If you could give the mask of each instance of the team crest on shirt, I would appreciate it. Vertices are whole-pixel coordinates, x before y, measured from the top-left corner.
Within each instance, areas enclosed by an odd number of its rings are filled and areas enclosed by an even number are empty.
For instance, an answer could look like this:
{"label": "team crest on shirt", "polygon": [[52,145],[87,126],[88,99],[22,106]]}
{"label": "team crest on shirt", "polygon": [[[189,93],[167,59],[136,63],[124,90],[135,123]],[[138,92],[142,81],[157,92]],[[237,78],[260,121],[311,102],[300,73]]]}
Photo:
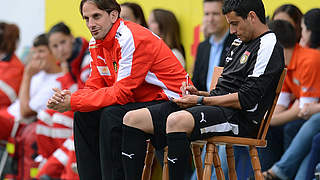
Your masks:
{"label": "team crest on shirt", "polygon": [[241,56],[240,60],[240,64],[243,64],[247,62],[248,58],[249,57],[251,53],[249,51],[245,51],[245,53]]}
{"label": "team crest on shirt", "polygon": [[111,74],[109,68],[106,66],[97,66],[98,72],[99,70],[100,75],[105,76],[111,76]]}

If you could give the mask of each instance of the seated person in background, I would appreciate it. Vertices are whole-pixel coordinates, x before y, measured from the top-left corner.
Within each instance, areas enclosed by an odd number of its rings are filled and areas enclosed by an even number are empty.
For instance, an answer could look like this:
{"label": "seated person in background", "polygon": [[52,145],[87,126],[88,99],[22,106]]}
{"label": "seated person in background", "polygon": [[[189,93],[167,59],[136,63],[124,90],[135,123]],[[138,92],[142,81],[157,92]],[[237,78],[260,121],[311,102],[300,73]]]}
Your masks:
{"label": "seated person in background", "polygon": [[0,22],[0,75],[1,73],[0,80],[0,109],[5,108],[15,101],[18,95],[19,90],[22,79],[24,66],[15,54],[15,52],[19,38],[19,29],[16,25],[12,24],[8,24],[4,22]]}
{"label": "seated person in background", "polygon": [[265,114],[266,110],[272,105],[277,85],[281,74],[284,68],[283,49],[277,41],[275,34],[269,31],[266,25],[264,6],[261,0],[227,0],[223,6],[223,12],[226,16],[227,20],[230,25],[230,33],[236,34],[239,38],[234,41],[227,56],[222,76],[219,80],[217,86],[210,93],[203,91],[199,91],[193,86],[182,87],[182,90],[188,90],[191,95],[186,95],[181,98],[171,100],[174,102],[168,102],[129,112],[125,115],[124,120],[122,143],[122,157],[125,170],[126,179],[140,179],[144,163],[146,145],[145,140],[149,137],[156,148],[160,149],[168,145],[168,154],[169,174],[170,180],[180,179],[184,175],[189,159],[189,153],[185,150],[190,148],[190,141],[208,138],[214,136],[227,135],[245,137],[255,137],[258,133],[260,121]]}
{"label": "seated person in background", "polygon": [[148,27],[142,8],[137,4],[132,2],[126,2],[120,5],[121,7],[120,17],[124,19],[125,20],[131,21],[135,23],[139,24],[146,28]]}
{"label": "seated person in background", "polygon": [[[294,47],[292,40],[294,36],[294,31],[292,26],[288,22],[282,21],[274,21],[269,24],[270,29],[276,32],[278,38],[285,48],[285,56],[286,64],[288,64],[288,69],[287,76],[285,80],[282,93],[289,94],[289,91],[294,96],[301,99],[296,101],[292,107],[288,109],[286,119],[282,118],[279,118],[277,123],[285,123],[290,118],[301,118],[308,119],[302,126],[279,161],[274,164],[271,169],[264,173],[265,177],[273,178],[277,177],[283,179],[305,179],[308,169],[308,162],[310,161],[310,157],[309,153],[311,148],[312,139],[320,130],[319,114],[312,114],[319,112],[318,105],[312,104],[318,102],[319,98],[319,88],[318,79],[320,75],[318,71],[320,64],[318,60],[320,57],[320,52],[314,49],[304,48],[297,45]],[[305,14],[305,19],[309,20],[310,17],[315,17],[317,13],[320,20],[320,9],[317,10],[311,10]],[[282,99],[279,98],[278,105],[280,107],[285,105],[291,100],[290,95],[284,96],[282,94]],[[306,38],[304,32],[301,39],[301,40]],[[313,15],[309,16],[311,12]],[[301,102],[303,105],[299,106]],[[305,27],[303,26],[303,32]],[[313,100],[308,102],[307,100]]]}
{"label": "seated person in background", "polygon": [[154,9],[150,14],[148,21],[148,25],[150,30],[154,33],[161,37],[161,38],[169,47],[180,62],[185,69],[185,55],[184,50],[182,46],[181,39],[180,29],[178,21],[175,15],[170,11],[163,9]]}
{"label": "seated person in background", "polygon": [[301,36],[301,22],[303,15],[300,9],[296,6],[292,4],[285,4],[283,5],[282,5],[275,10],[272,17],[272,20],[284,20],[289,22],[294,27],[296,34],[296,42],[299,43]]}
{"label": "seated person in background", "polygon": [[[65,169],[72,168],[65,163],[67,156],[69,159],[69,154],[62,151],[54,152],[63,145],[66,140],[71,137],[73,130],[73,112],[69,111],[62,113],[47,108],[46,110],[39,113],[36,129],[37,142],[39,157],[41,161],[41,166],[36,177],[47,176],[53,178],[60,178]],[[54,55],[61,60],[60,64],[67,68],[65,70],[65,75],[58,79],[62,82],[62,89],[68,89],[73,92],[79,89],[83,88],[84,84],[88,77],[90,69],[89,65],[91,58],[88,49],[88,42],[82,38],[74,38],[71,33],[69,27],[63,23],[58,23],[51,28],[48,33],[49,45],[52,50]],[[68,179],[74,179],[73,177]],[[46,160],[50,158],[50,160]]]}
{"label": "seated person in background", "polygon": [[318,8],[314,8],[316,9],[312,9],[305,13],[305,14],[303,17],[301,24],[302,30],[302,34],[300,42],[300,45],[304,47],[307,47],[315,49],[320,50],[320,30],[318,24],[318,23],[320,19],[320,9]]}
{"label": "seated person in background", "polygon": [[197,49],[197,53],[193,73],[192,80],[196,88],[201,91],[210,91],[210,87],[213,73],[215,66],[224,66],[225,60],[226,55],[232,43],[236,36],[229,33],[229,27],[225,17],[222,12],[223,0],[204,0],[203,3],[204,16],[203,17],[203,31],[209,35],[204,41],[200,43]]}
{"label": "seated person in background", "polygon": [[65,83],[71,83],[75,85],[74,90],[70,84],[63,84],[64,88],[68,88],[73,92],[77,90],[78,86],[82,88],[90,72],[89,64],[91,60],[89,54],[88,48],[89,44],[88,41],[81,37],[74,37],[71,33],[69,27],[62,22],[60,22],[53,26],[48,33],[48,37],[49,45],[50,49],[55,57],[59,60],[62,70],[65,74],[63,78],[68,78],[61,81]]}
{"label": "seated person in background", "polygon": [[[304,19],[306,20],[302,20],[302,36],[300,42],[305,41],[309,47],[314,49],[304,48],[297,44],[293,47],[289,47],[285,48],[286,63],[288,67],[288,72],[283,87],[282,92],[279,97],[278,104],[275,109],[275,112],[272,119],[270,124],[272,128],[281,125],[285,125],[285,137],[289,136],[290,133],[293,138],[301,125],[297,127],[295,124],[299,123],[303,125],[304,121],[299,120],[298,113],[305,103],[319,102],[320,92],[320,85],[317,78],[320,76],[318,69],[319,67],[319,50],[316,50],[320,45],[319,41],[313,41],[310,36],[310,34],[313,34],[313,39],[317,39],[319,32],[306,29],[305,21],[310,22],[315,17],[314,10],[312,10],[305,14]],[[310,23],[311,28],[317,26],[313,23]],[[283,44],[290,42],[287,38]],[[320,18],[320,14],[318,10],[318,18]],[[284,38],[283,34],[278,36],[283,38]],[[287,31],[282,32],[289,35]],[[309,42],[314,42],[312,43],[309,46]],[[288,105],[293,104],[291,107]],[[293,101],[298,100],[295,102]]]}
{"label": "seated person in background", "polygon": [[12,128],[15,121],[20,121],[27,118],[35,118],[38,112],[46,108],[46,102],[49,97],[53,95],[51,88],[57,87],[61,87],[60,83],[56,79],[62,75],[61,69],[57,64],[57,60],[49,49],[46,35],[42,34],[35,39],[33,45],[32,52],[32,57],[26,66],[24,71],[23,78],[20,89],[19,94],[19,98],[12,104],[8,108],[0,109],[0,124],[2,124],[0,131],[1,132],[0,137],[1,140],[6,140],[9,136]]}
{"label": "seated person in background", "polygon": [[320,104],[307,103],[299,113],[299,117],[303,118],[308,119],[302,126],[299,130],[295,137],[293,138],[292,142],[279,161],[274,164],[271,169],[270,169],[262,174],[269,179],[276,178],[284,180],[291,179],[299,180],[303,179],[308,180],[312,180],[314,175],[315,166],[320,160],[319,136],[320,134]]}
{"label": "seated person in background", "polygon": [[[293,36],[286,31],[282,31],[287,37],[278,33],[278,38],[283,38],[281,42],[285,48],[284,50],[285,58],[286,65],[288,66],[288,70],[282,91],[279,98],[275,111],[271,121],[271,125],[281,125],[299,118],[298,117],[299,109],[302,109],[305,103],[318,102],[320,95],[320,84],[317,78],[320,77],[320,71],[317,70],[320,66],[320,61],[317,60],[320,58],[320,52],[317,50],[308,48],[304,48],[299,45],[295,45],[295,41],[292,40]],[[295,32],[292,26],[290,33]],[[289,108],[290,103],[294,104]],[[282,25],[283,27],[287,27],[288,25],[287,23],[286,26]]]}
{"label": "seated person in background", "polygon": [[[23,139],[34,138],[36,136],[30,136],[29,132],[31,132],[30,127],[32,121],[35,120],[37,114],[46,108],[46,101],[53,93],[52,88],[57,87],[61,87],[61,83],[57,79],[62,76],[61,68],[57,64],[57,60],[53,55],[48,46],[47,34],[41,34],[34,40],[29,60],[25,68],[19,94],[19,98],[12,104],[8,108],[0,110],[0,121],[1,125],[0,132],[0,140],[7,140],[12,132],[11,131],[17,128],[19,130],[12,134],[16,137],[11,137],[10,140],[14,139],[14,143],[18,145],[15,151],[19,161],[24,158],[30,156],[23,156],[26,154],[19,150],[23,149],[22,144],[26,145]],[[18,179],[30,179],[30,171],[25,171],[24,166],[26,164],[19,164],[18,171]],[[22,152],[22,155],[18,154]]]}
{"label": "seated person in background", "polygon": [[[297,131],[292,131],[289,136],[289,133],[283,133],[292,127],[296,129],[302,125],[303,121],[298,119],[293,122],[285,126],[275,126],[271,125],[267,134],[266,139],[268,143],[266,148],[258,148],[260,159],[261,167],[262,171],[266,171],[268,169],[276,162],[280,159],[283,153],[288,147],[293,138]],[[298,45],[301,37],[301,21],[303,15],[299,8],[294,5],[290,4],[284,4],[276,9],[273,13],[272,20],[284,20],[290,23],[294,27],[296,35],[295,42]],[[292,42],[292,40],[289,41]]]}

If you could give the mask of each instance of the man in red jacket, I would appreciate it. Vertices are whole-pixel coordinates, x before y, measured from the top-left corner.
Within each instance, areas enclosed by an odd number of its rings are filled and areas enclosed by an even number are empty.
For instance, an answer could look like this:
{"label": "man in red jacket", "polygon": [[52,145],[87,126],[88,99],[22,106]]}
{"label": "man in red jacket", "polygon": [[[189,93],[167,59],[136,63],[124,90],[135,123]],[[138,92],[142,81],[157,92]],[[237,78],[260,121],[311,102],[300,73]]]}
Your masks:
{"label": "man in red jacket", "polygon": [[181,96],[180,86],[186,79],[187,74],[184,70],[182,66],[171,51],[160,38],[147,29],[134,23],[119,18],[120,8],[119,4],[114,0],[82,0],[80,6],[80,10],[84,20],[93,37],[89,45],[90,52],[92,57],[91,68],[91,74],[83,89],[79,90],[72,94],[71,91],[55,89],[55,95],[49,99],[47,106],[52,109],[62,112],[69,110],[78,111],[75,113],[74,128],[75,147],[77,159],[77,165],[79,173],[81,179],[124,179],[122,167],[121,156],[122,119],[126,112],[168,100],[171,98],[177,98]]}

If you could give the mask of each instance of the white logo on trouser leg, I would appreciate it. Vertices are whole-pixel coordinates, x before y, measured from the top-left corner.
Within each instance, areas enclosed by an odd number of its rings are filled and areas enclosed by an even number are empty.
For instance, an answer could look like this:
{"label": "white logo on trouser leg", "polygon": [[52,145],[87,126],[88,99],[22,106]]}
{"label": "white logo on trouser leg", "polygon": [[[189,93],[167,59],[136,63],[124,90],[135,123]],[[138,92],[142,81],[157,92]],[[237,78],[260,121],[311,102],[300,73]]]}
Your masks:
{"label": "white logo on trouser leg", "polygon": [[131,157],[135,155],[133,154],[127,154],[123,152],[122,151],[122,155],[129,157],[131,159],[134,157]]}
{"label": "white logo on trouser leg", "polygon": [[202,111],[201,114],[202,120],[201,118],[200,123],[203,122],[207,122],[204,118],[204,113]]}
{"label": "white logo on trouser leg", "polygon": [[168,157],[167,156],[167,160],[173,163],[173,164],[177,163],[174,161],[179,160],[177,158],[171,159]]}

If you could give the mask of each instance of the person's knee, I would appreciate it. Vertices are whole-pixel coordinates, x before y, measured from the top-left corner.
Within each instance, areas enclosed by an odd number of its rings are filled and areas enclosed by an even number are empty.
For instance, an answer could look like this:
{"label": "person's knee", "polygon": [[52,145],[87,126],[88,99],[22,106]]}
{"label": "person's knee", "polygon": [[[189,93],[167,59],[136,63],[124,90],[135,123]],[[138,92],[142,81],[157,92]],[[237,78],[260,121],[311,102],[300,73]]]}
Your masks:
{"label": "person's knee", "polygon": [[189,115],[188,112],[180,111],[181,112],[176,112],[169,115],[167,119],[167,125],[166,129],[167,133],[176,132],[185,132],[190,133],[192,130],[194,126],[192,115]]}
{"label": "person's knee", "polygon": [[141,125],[141,118],[139,118],[137,114],[136,115],[137,110],[132,110],[134,111],[130,111],[126,113],[123,119],[123,124],[127,126],[134,127],[138,128],[139,126],[140,123]]}

